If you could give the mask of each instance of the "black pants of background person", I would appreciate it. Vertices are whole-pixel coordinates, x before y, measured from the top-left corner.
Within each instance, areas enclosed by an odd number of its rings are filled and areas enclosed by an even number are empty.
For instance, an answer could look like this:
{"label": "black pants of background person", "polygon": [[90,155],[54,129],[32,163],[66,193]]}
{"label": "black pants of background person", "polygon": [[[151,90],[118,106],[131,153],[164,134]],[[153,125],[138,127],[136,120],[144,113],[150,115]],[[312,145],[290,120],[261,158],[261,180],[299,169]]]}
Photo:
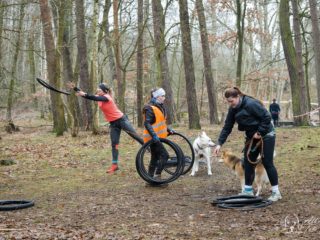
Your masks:
{"label": "black pants of background person", "polygon": [[272,119],[275,127],[278,127],[279,125],[279,115],[277,114],[272,114]]}
{"label": "black pants of background person", "polygon": [[117,147],[119,144],[121,132],[121,130],[123,130],[134,139],[142,145],[144,143],[143,139],[139,136],[129,121],[127,116],[125,114],[123,117],[117,120],[110,122],[110,135],[112,147],[112,154],[113,160],[118,159],[118,151]]}
{"label": "black pants of background person", "polygon": [[[272,132],[268,134],[263,138],[264,143],[263,144],[263,150],[264,158],[262,159],[262,163],[264,166],[271,184],[271,186],[275,186],[278,185],[278,176],[277,171],[274,165],[273,160],[275,144],[275,136],[274,132]],[[245,185],[251,186],[253,183],[255,175],[255,165],[250,163],[247,159],[248,144],[246,144],[246,146],[244,150],[244,158],[245,180]],[[255,162],[260,152],[260,148],[259,148],[249,154],[249,157],[251,161]],[[254,149],[254,146],[252,146],[252,149]]]}
{"label": "black pants of background person", "polygon": [[161,174],[168,160],[169,156],[168,152],[167,151],[161,142],[157,142],[150,145],[151,155],[151,160],[149,165],[148,172],[150,176],[159,175]]}

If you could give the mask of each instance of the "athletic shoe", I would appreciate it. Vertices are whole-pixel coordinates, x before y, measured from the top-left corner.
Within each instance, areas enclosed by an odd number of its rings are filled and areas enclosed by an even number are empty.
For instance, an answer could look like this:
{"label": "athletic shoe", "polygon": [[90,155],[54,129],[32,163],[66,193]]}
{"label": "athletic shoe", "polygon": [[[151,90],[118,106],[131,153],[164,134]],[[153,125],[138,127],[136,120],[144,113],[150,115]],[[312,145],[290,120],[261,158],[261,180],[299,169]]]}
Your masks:
{"label": "athletic shoe", "polygon": [[280,193],[281,192],[272,192],[271,196],[267,199],[274,202],[275,202],[282,199],[282,197]]}
{"label": "athletic shoe", "polygon": [[255,196],[254,195],[253,191],[248,191],[244,190],[240,193],[238,194],[240,195],[251,196]]}
{"label": "athletic shoe", "polygon": [[118,170],[119,170],[119,168],[117,164],[112,164],[110,168],[107,170],[105,171],[108,173],[113,173]]}

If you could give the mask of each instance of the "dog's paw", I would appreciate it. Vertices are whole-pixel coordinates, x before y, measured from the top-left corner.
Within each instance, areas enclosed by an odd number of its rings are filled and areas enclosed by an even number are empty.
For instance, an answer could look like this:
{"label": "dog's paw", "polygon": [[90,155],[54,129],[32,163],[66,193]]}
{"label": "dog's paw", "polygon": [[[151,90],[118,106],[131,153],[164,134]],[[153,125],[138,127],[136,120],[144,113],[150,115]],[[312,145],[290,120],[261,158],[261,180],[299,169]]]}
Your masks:
{"label": "dog's paw", "polygon": [[209,172],[208,175],[211,176],[212,174],[212,172]]}

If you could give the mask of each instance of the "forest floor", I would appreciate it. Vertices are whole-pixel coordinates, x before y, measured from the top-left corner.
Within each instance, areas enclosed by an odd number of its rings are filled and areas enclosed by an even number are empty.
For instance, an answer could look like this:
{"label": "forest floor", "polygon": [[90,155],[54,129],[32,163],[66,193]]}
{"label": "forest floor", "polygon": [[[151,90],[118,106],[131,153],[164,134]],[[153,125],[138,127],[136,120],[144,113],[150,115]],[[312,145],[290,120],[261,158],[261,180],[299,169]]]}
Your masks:
{"label": "forest floor", "polygon": [[[20,131],[12,134],[5,133],[0,122],[0,160],[13,159],[17,163],[10,166],[0,166],[0,200],[31,199],[35,201],[35,206],[30,208],[0,213],[0,240],[5,239],[239,239],[319,239],[320,221],[320,128],[311,127],[301,128],[277,128],[277,154],[275,162],[279,175],[280,188],[283,196],[282,200],[264,208],[251,211],[225,210],[212,206],[210,202],[214,197],[237,194],[240,190],[239,181],[232,171],[212,156],[213,176],[208,176],[203,165],[195,177],[185,175],[163,188],[147,187],[135,170],[135,155],[140,146],[123,133],[121,138],[120,151],[121,170],[109,176],[105,171],[111,160],[110,142],[106,126],[103,134],[93,135],[89,132],[82,132],[75,139],[68,133],[61,137],[56,137],[44,121],[23,119],[14,123],[20,126]],[[243,135],[235,130],[224,147],[230,148],[240,156],[243,143]],[[207,126],[202,128],[215,141],[221,126]],[[200,132],[179,126],[176,131],[183,133],[193,140]],[[268,197],[270,193],[265,187],[262,197]]]}

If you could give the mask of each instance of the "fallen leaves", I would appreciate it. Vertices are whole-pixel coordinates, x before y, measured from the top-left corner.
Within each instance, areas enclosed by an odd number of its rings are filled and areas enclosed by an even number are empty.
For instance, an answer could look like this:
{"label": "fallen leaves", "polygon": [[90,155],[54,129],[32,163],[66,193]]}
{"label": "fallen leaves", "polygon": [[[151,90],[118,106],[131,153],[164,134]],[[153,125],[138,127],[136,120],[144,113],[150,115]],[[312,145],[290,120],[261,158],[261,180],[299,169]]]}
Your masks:
{"label": "fallen leaves", "polygon": [[[79,139],[66,136],[57,138],[52,134],[42,132],[34,133],[15,133],[0,140],[1,158],[12,158],[17,159],[18,164],[10,166],[1,167],[0,186],[2,198],[35,197],[36,203],[35,208],[0,214],[0,236],[5,236],[5,239],[163,239],[251,239],[276,239],[286,235],[282,223],[287,213],[297,213],[302,218],[317,213],[320,193],[317,187],[319,163],[317,148],[307,147],[320,145],[307,129],[295,130],[293,134],[280,128],[278,134],[276,165],[280,176],[280,185],[285,199],[269,208],[250,212],[231,211],[216,209],[209,204],[209,200],[214,196],[235,194],[239,189],[239,182],[232,172],[218,164],[213,166],[213,176],[209,179],[201,168],[197,178],[192,178],[186,175],[173,182],[165,189],[147,188],[136,172],[134,158],[139,145],[133,144],[131,139],[124,134],[121,139],[120,152],[120,171],[112,175],[105,174],[105,165],[109,165],[111,160],[111,149],[108,135],[94,135],[81,132]],[[242,144],[241,135],[237,135],[226,144],[240,152]],[[207,133],[212,136],[218,134],[218,128],[211,130],[211,126]],[[197,131],[187,131],[182,128],[182,132],[190,132],[190,137],[197,136]],[[301,146],[309,151],[301,151]],[[9,181],[9,175],[15,177]],[[19,229],[14,232],[9,229]],[[309,239],[317,239],[312,237],[308,235]]]}

